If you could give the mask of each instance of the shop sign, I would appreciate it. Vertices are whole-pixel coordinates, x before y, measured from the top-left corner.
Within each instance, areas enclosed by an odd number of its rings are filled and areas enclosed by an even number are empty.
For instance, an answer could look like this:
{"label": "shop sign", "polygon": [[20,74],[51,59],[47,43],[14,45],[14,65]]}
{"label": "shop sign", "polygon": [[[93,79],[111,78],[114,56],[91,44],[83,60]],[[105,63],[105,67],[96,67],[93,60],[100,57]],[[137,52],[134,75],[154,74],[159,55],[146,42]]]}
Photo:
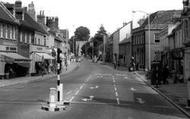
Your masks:
{"label": "shop sign", "polygon": [[4,51],[13,52],[17,52],[17,47],[15,46],[10,46],[0,45],[0,51]]}
{"label": "shop sign", "polygon": [[30,48],[30,52],[48,52],[47,47],[43,46],[45,47],[41,46],[37,46],[31,45]]}

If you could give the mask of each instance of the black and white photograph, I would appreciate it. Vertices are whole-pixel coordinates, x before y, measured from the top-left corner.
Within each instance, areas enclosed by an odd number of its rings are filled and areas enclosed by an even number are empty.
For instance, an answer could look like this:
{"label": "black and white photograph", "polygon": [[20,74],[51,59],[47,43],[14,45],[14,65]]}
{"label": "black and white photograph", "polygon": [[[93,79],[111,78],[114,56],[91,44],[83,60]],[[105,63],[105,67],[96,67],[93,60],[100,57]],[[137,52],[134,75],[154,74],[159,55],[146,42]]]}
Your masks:
{"label": "black and white photograph", "polygon": [[0,0],[0,119],[190,119],[190,0]]}

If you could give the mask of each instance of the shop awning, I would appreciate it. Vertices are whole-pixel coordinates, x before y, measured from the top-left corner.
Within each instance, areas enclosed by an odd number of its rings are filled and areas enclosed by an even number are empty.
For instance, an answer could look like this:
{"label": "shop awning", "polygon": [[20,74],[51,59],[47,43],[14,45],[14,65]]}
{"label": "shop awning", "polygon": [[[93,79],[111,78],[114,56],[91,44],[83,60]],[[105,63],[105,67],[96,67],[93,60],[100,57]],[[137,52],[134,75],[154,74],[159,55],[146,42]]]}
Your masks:
{"label": "shop awning", "polygon": [[[4,52],[0,52],[0,55],[2,55],[9,58],[10,59],[12,59],[9,61],[20,62],[26,62],[30,61],[30,59],[20,55],[16,53]],[[6,62],[6,57],[5,60]]]}
{"label": "shop awning", "polygon": [[45,59],[56,59],[50,55],[46,53],[35,53],[38,55],[44,58]]}

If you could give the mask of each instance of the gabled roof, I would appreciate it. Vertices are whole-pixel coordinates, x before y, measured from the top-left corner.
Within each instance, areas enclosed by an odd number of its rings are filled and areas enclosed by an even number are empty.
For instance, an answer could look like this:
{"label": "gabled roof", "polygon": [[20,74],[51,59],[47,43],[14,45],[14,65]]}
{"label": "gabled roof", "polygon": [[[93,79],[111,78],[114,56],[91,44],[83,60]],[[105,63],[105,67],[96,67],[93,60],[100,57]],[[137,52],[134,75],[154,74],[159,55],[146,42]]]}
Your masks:
{"label": "gabled roof", "polygon": [[12,24],[18,24],[17,19],[16,21],[16,17],[15,19],[14,16],[10,13],[8,9],[6,9],[6,8],[2,2],[0,2],[0,20],[4,21],[9,22]]}
{"label": "gabled roof", "polygon": [[[164,11],[158,11],[154,13],[150,14],[149,18],[150,16],[150,18],[151,29],[158,28],[156,29],[161,29],[165,27],[165,26],[173,21],[173,18],[179,17],[181,14],[181,10],[168,10]],[[145,29],[143,28],[148,27],[148,18],[146,18],[146,19],[142,25],[141,26],[134,29],[133,30],[133,31]]]}
{"label": "gabled roof", "polygon": [[32,29],[42,33],[44,34],[48,34],[47,33],[42,27],[42,26],[32,19],[30,15],[28,13],[24,13],[24,20],[20,20],[21,26],[24,26]]}
{"label": "gabled roof", "polygon": [[131,37],[127,38],[126,38],[119,43],[120,44],[124,44],[130,42]]}

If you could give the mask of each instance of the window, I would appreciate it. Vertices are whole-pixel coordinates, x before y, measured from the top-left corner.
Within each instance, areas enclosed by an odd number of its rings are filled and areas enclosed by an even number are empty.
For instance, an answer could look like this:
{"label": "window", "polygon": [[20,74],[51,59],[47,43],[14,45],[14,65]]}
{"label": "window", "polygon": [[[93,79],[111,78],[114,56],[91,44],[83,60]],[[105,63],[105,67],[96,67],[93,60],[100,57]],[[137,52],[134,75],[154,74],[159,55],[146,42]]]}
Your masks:
{"label": "window", "polygon": [[2,27],[3,34],[3,38],[5,38],[5,32],[6,28],[5,30],[5,24],[3,24]]}
{"label": "window", "polygon": [[22,32],[20,32],[20,42],[22,42]]}
{"label": "window", "polygon": [[7,38],[10,39],[10,27],[11,26],[7,25]]}
{"label": "window", "polygon": [[46,36],[44,36],[44,46],[46,46]]}
{"label": "window", "polygon": [[40,43],[40,38],[38,38],[38,45],[42,45]]}
{"label": "window", "polygon": [[29,44],[31,44],[32,43],[31,38],[31,34],[29,34]]}
{"label": "window", "polygon": [[25,43],[27,43],[27,35],[29,34],[25,33]]}
{"label": "window", "polygon": [[156,32],[154,35],[154,37],[155,43],[159,43],[160,41],[159,36]]}
{"label": "window", "polygon": [[37,44],[37,38],[35,36],[34,44]]}
{"label": "window", "polygon": [[26,33],[22,32],[22,42],[25,42],[25,34]]}
{"label": "window", "polygon": [[16,39],[15,32],[16,32],[16,28],[13,26],[12,34],[13,36],[14,41]]}
{"label": "window", "polygon": [[5,37],[7,40],[8,36],[8,29],[6,24],[5,26]]}
{"label": "window", "polygon": [[9,27],[10,31],[10,35],[9,35],[11,40],[12,39],[13,39],[12,35],[13,37],[12,33],[13,27],[11,26]]}
{"label": "window", "polygon": [[3,34],[2,29],[2,24],[0,24],[0,36],[1,38]]}

